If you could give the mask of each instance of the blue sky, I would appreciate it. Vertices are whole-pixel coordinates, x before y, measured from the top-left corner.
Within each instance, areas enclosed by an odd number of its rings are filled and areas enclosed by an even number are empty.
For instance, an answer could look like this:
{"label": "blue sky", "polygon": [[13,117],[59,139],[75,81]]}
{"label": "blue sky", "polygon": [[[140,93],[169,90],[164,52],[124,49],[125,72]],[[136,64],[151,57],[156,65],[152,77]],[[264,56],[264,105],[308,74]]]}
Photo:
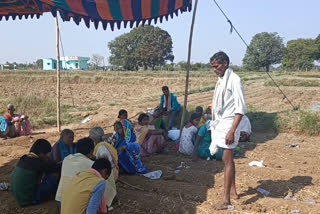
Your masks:
{"label": "blue sky", "polygon": [[[289,40],[300,38],[315,38],[320,32],[319,22],[320,18],[319,10],[320,6],[319,0],[228,0],[219,0],[218,2],[248,43],[256,33],[265,32],[278,32],[285,42]],[[44,58],[55,57],[55,20],[51,14],[47,14],[39,19],[36,19],[0,21],[0,64],[7,61],[26,62],[32,62],[40,58]],[[232,63],[238,65],[242,64],[242,60],[244,56],[246,49],[244,45],[240,40],[235,33],[229,34],[230,27],[212,0],[199,0],[194,34],[192,58],[192,62],[203,62],[207,63],[211,55],[215,52],[221,50],[225,51],[230,57]],[[95,30],[93,26],[88,30],[82,21],[79,26],[72,22],[60,22],[60,25],[65,55],[68,56],[92,56],[92,54],[98,54],[103,55],[107,59],[109,55],[107,44],[119,35],[130,31],[130,29],[116,30],[113,32],[107,28],[106,32],[102,29]],[[173,50],[175,57],[175,62],[186,61],[187,57],[187,49],[192,13],[185,13],[167,21],[155,25],[169,32],[173,40]]]}

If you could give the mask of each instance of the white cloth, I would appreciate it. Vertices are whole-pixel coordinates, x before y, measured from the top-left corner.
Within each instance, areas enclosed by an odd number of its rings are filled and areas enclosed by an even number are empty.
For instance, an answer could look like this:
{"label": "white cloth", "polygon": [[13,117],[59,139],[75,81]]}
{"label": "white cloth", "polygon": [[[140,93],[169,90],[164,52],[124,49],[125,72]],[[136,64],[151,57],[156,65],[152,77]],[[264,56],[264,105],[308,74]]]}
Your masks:
{"label": "white cloth", "polygon": [[69,155],[63,160],[61,172],[61,177],[57,191],[55,198],[56,201],[61,201],[62,194],[64,189],[70,184],[74,176],[78,173],[86,170],[87,169],[91,168],[94,162],[87,157],[80,153],[77,153]]}
{"label": "white cloth", "polygon": [[251,129],[251,124],[249,118],[245,115],[244,114],[240,122],[239,127],[240,132],[245,132],[249,134],[251,134],[252,130]]}
{"label": "white cloth", "polygon": [[193,125],[188,128],[184,127],[182,131],[179,148],[179,152],[184,153],[182,154],[190,155],[193,153],[194,147],[193,140],[197,132],[197,128]]}
{"label": "white cloth", "polygon": [[114,166],[115,166],[111,155],[108,149],[104,146],[100,146],[97,151],[96,156],[97,159],[103,158],[108,159],[110,163],[112,168],[114,168]]}
{"label": "white cloth", "polygon": [[225,71],[224,76],[218,79],[213,97],[212,106],[213,106],[212,113],[215,119],[211,124],[211,130],[212,142],[209,149],[210,149],[211,155],[213,155],[218,151],[218,147],[229,149],[233,149],[237,146],[240,136],[240,132],[239,125],[236,131],[234,137],[234,143],[230,145],[226,145],[225,141],[226,137],[232,126],[234,119],[235,114],[240,114],[244,115],[246,111],[245,103],[244,98],[244,92],[240,77],[236,74],[230,68]]}

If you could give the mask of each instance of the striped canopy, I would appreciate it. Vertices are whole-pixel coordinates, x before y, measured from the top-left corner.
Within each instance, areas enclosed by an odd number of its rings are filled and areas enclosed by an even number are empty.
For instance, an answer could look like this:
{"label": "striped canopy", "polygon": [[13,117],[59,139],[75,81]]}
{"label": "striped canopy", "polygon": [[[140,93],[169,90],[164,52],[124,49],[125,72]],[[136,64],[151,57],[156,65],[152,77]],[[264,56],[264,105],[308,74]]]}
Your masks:
{"label": "striped canopy", "polygon": [[162,22],[164,17],[167,21],[170,15],[172,19],[174,14],[178,15],[178,12],[191,11],[192,0],[2,0],[0,3],[0,21],[4,15],[7,21],[11,16],[14,20],[17,16],[21,19],[24,15],[27,19],[28,15],[34,16],[35,14],[37,18],[45,12],[51,11],[51,12],[55,17],[58,10],[63,21],[68,21],[72,18],[77,25],[78,25],[82,19],[89,28],[92,21],[97,29],[100,22],[105,30],[108,24],[113,31],[115,24],[120,29],[122,23],[125,28],[129,22],[130,23],[130,27],[137,26],[141,23],[143,25],[147,22],[149,25],[153,19],[156,24],[158,20]]}

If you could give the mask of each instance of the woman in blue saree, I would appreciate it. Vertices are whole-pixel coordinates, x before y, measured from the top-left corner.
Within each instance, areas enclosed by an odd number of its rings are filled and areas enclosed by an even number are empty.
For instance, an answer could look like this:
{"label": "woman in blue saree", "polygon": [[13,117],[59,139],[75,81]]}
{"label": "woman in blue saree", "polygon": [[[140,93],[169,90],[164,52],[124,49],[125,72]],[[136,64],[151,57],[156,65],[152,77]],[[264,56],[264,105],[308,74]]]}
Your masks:
{"label": "woman in blue saree", "polygon": [[142,164],[140,157],[140,145],[136,141],[136,137],[131,124],[128,120],[124,119],[122,122],[118,121],[114,124],[114,132],[112,142],[113,146],[117,149],[118,153],[118,161],[120,169],[124,171],[129,174],[143,174],[147,172],[147,168]]}

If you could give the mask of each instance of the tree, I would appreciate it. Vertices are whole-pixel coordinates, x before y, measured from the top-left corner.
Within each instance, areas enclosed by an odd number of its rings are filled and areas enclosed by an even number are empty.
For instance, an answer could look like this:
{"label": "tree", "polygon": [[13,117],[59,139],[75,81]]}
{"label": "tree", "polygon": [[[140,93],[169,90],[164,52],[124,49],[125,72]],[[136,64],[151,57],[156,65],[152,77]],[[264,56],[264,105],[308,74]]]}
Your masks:
{"label": "tree", "polygon": [[311,69],[314,65],[314,60],[318,59],[317,58],[318,50],[319,50],[317,46],[315,44],[315,40],[309,39],[296,39],[298,40],[294,40],[288,41],[287,46],[287,54],[288,68],[293,69],[303,70],[306,69]]}
{"label": "tree", "polygon": [[35,63],[37,69],[41,70],[42,68],[43,70],[43,60],[42,59],[38,59]]}
{"label": "tree", "polygon": [[315,44],[317,48],[317,53],[315,54],[315,58],[316,60],[320,60],[320,33],[315,40]]}
{"label": "tree", "polygon": [[103,66],[104,58],[103,56],[97,54],[93,54],[90,61],[91,61],[92,65],[93,65],[94,69],[96,69],[100,66]]}
{"label": "tree", "polygon": [[169,33],[157,27],[149,26],[141,26],[134,29],[129,32],[118,37],[114,40],[108,43],[108,45],[111,54],[109,58],[110,64],[117,66],[121,66],[127,70],[137,70],[142,67],[142,68],[146,69],[150,68],[153,69],[157,66],[161,66],[165,65],[167,61],[173,62],[174,57],[172,51],[172,41],[171,37]]}
{"label": "tree", "polygon": [[271,65],[280,63],[282,59],[283,47],[284,49],[283,39],[276,33],[271,33],[264,32],[257,34],[253,37],[248,49],[247,50],[243,62],[244,66],[248,69],[258,69],[263,68],[267,71],[269,71]]}

